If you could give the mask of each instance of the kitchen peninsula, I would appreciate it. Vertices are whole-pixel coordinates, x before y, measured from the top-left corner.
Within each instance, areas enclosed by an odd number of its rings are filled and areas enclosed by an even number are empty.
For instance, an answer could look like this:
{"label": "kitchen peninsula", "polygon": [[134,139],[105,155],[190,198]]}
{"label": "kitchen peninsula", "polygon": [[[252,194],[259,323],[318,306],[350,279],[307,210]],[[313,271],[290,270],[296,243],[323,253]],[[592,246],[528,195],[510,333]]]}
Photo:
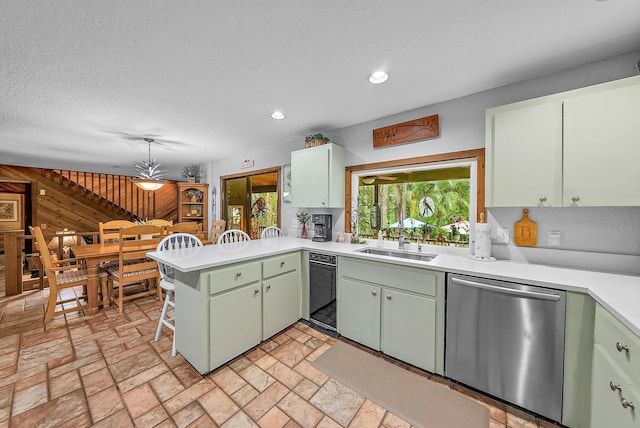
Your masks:
{"label": "kitchen peninsula", "polygon": [[[360,252],[364,245],[329,242],[321,243],[289,237],[259,240],[237,244],[217,245],[198,248],[148,253],[151,257],[176,269],[176,342],[178,351],[201,373],[207,373],[255,346],[301,318],[308,319],[308,250],[338,255],[339,277],[341,266],[354,265],[360,262],[396,268],[397,272],[423,270],[426,278],[433,273],[456,273],[558,289],[567,291],[567,331],[565,343],[565,374],[563,423],[570,426],[583,426],[579,414],[590,401],[591,355],[598,352],[599,342],[612,340],[615,348],[617,328],[628,343],[640,343],[640,315],[635,304],[640,297],[640,277],[506,261],[488,262],[476,261],[468,258],[468,249],[424,247],[423,252],[438,254],[432,261],[419,261]],[[444,293],[435,291],[437,323],[443,319]],[[436,346],[436,368],[427,370],[443,375],[441,363],[445,349]],[[411,292],[428,294],[429,280],[414,282]],[[347,299],[340,299],[344,286],[338,280],[338,312]],[[342,330],[339,315],[338,332],[348,337]],[[614,339],[604,339],[603,330]],[[597,418],[599,404],[594,404]],[[596,337],[594,346],[594,317]],[[612,405],[620,406],[618,399]]]}

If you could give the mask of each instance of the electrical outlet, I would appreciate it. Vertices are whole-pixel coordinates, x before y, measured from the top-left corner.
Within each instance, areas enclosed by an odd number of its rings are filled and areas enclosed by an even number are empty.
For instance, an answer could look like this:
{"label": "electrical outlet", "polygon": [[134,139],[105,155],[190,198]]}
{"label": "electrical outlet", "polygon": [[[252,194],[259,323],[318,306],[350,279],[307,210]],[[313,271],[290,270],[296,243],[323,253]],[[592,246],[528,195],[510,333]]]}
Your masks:
{"label": "electrical outlet", "polygon": [[508,244],[510,238],[509,233],[509,229],[500,228],[496,228],[496,238],[495,242],[498,243],[503,243]]}
{"label": "electrical outlet", "polygon": [[550,231],[552,232],[548,232],[548,246],[551,247],[560,247],[561,245],[561,232],[559,231]]}
{"label": "electrical outlet", "polygon": [[40,195],[44,196],[45,194],[46,196],[46,190],[44,189],[40,189]]}

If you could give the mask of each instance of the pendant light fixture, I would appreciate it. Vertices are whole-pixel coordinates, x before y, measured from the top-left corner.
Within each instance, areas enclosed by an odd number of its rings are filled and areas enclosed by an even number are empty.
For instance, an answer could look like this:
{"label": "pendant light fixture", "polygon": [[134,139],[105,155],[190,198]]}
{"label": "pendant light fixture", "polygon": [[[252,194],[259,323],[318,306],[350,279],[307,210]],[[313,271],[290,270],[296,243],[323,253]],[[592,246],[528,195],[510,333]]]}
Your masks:
{"label": "pendant light fixture", "polygon": [[134,162],[134,166],[138,173],[138,177],[132,178],[132,182],[141,189],[149,191],[153,191],[157,190],[167,183],[167,180],[163,180],[165,170],[159,170],[160,164],[156,163],[156,159],[151,160],[151,143],[156,141],[154,139],[148,138],[143,138],[148,144],[148,161]]}

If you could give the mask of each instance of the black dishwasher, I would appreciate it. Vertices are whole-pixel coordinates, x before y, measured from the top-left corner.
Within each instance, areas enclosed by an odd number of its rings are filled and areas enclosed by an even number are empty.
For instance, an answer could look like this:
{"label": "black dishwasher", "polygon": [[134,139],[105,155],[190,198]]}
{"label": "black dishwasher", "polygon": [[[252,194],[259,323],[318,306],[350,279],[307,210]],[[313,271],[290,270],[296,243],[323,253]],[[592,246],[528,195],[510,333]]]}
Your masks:
{"label": "black dishwasher", "polygon": [[337,264],[337,256],[326,254],[310,252],[309,257],[310,298],[309,305],[310,321],[324,328],[335,331],[337,325],[336,318],[336,296]]}

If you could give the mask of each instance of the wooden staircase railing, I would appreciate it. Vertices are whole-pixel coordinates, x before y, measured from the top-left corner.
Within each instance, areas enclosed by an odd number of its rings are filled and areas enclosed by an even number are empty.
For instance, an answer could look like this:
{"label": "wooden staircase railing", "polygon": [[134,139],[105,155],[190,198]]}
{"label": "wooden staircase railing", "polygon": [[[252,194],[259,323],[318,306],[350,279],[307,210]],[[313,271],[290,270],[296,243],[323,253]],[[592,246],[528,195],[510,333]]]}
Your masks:
{"label": "wooden staircase railing", "polygon": [[131,220],[156,217],[155,193],[144,191],[136,186],[132,181],[132,177],[128,176],[76,171],[42,169],[42,175],[62,186],[86,198],[90,198],[101,205],[117,213],[120,218],[127,218]]}

